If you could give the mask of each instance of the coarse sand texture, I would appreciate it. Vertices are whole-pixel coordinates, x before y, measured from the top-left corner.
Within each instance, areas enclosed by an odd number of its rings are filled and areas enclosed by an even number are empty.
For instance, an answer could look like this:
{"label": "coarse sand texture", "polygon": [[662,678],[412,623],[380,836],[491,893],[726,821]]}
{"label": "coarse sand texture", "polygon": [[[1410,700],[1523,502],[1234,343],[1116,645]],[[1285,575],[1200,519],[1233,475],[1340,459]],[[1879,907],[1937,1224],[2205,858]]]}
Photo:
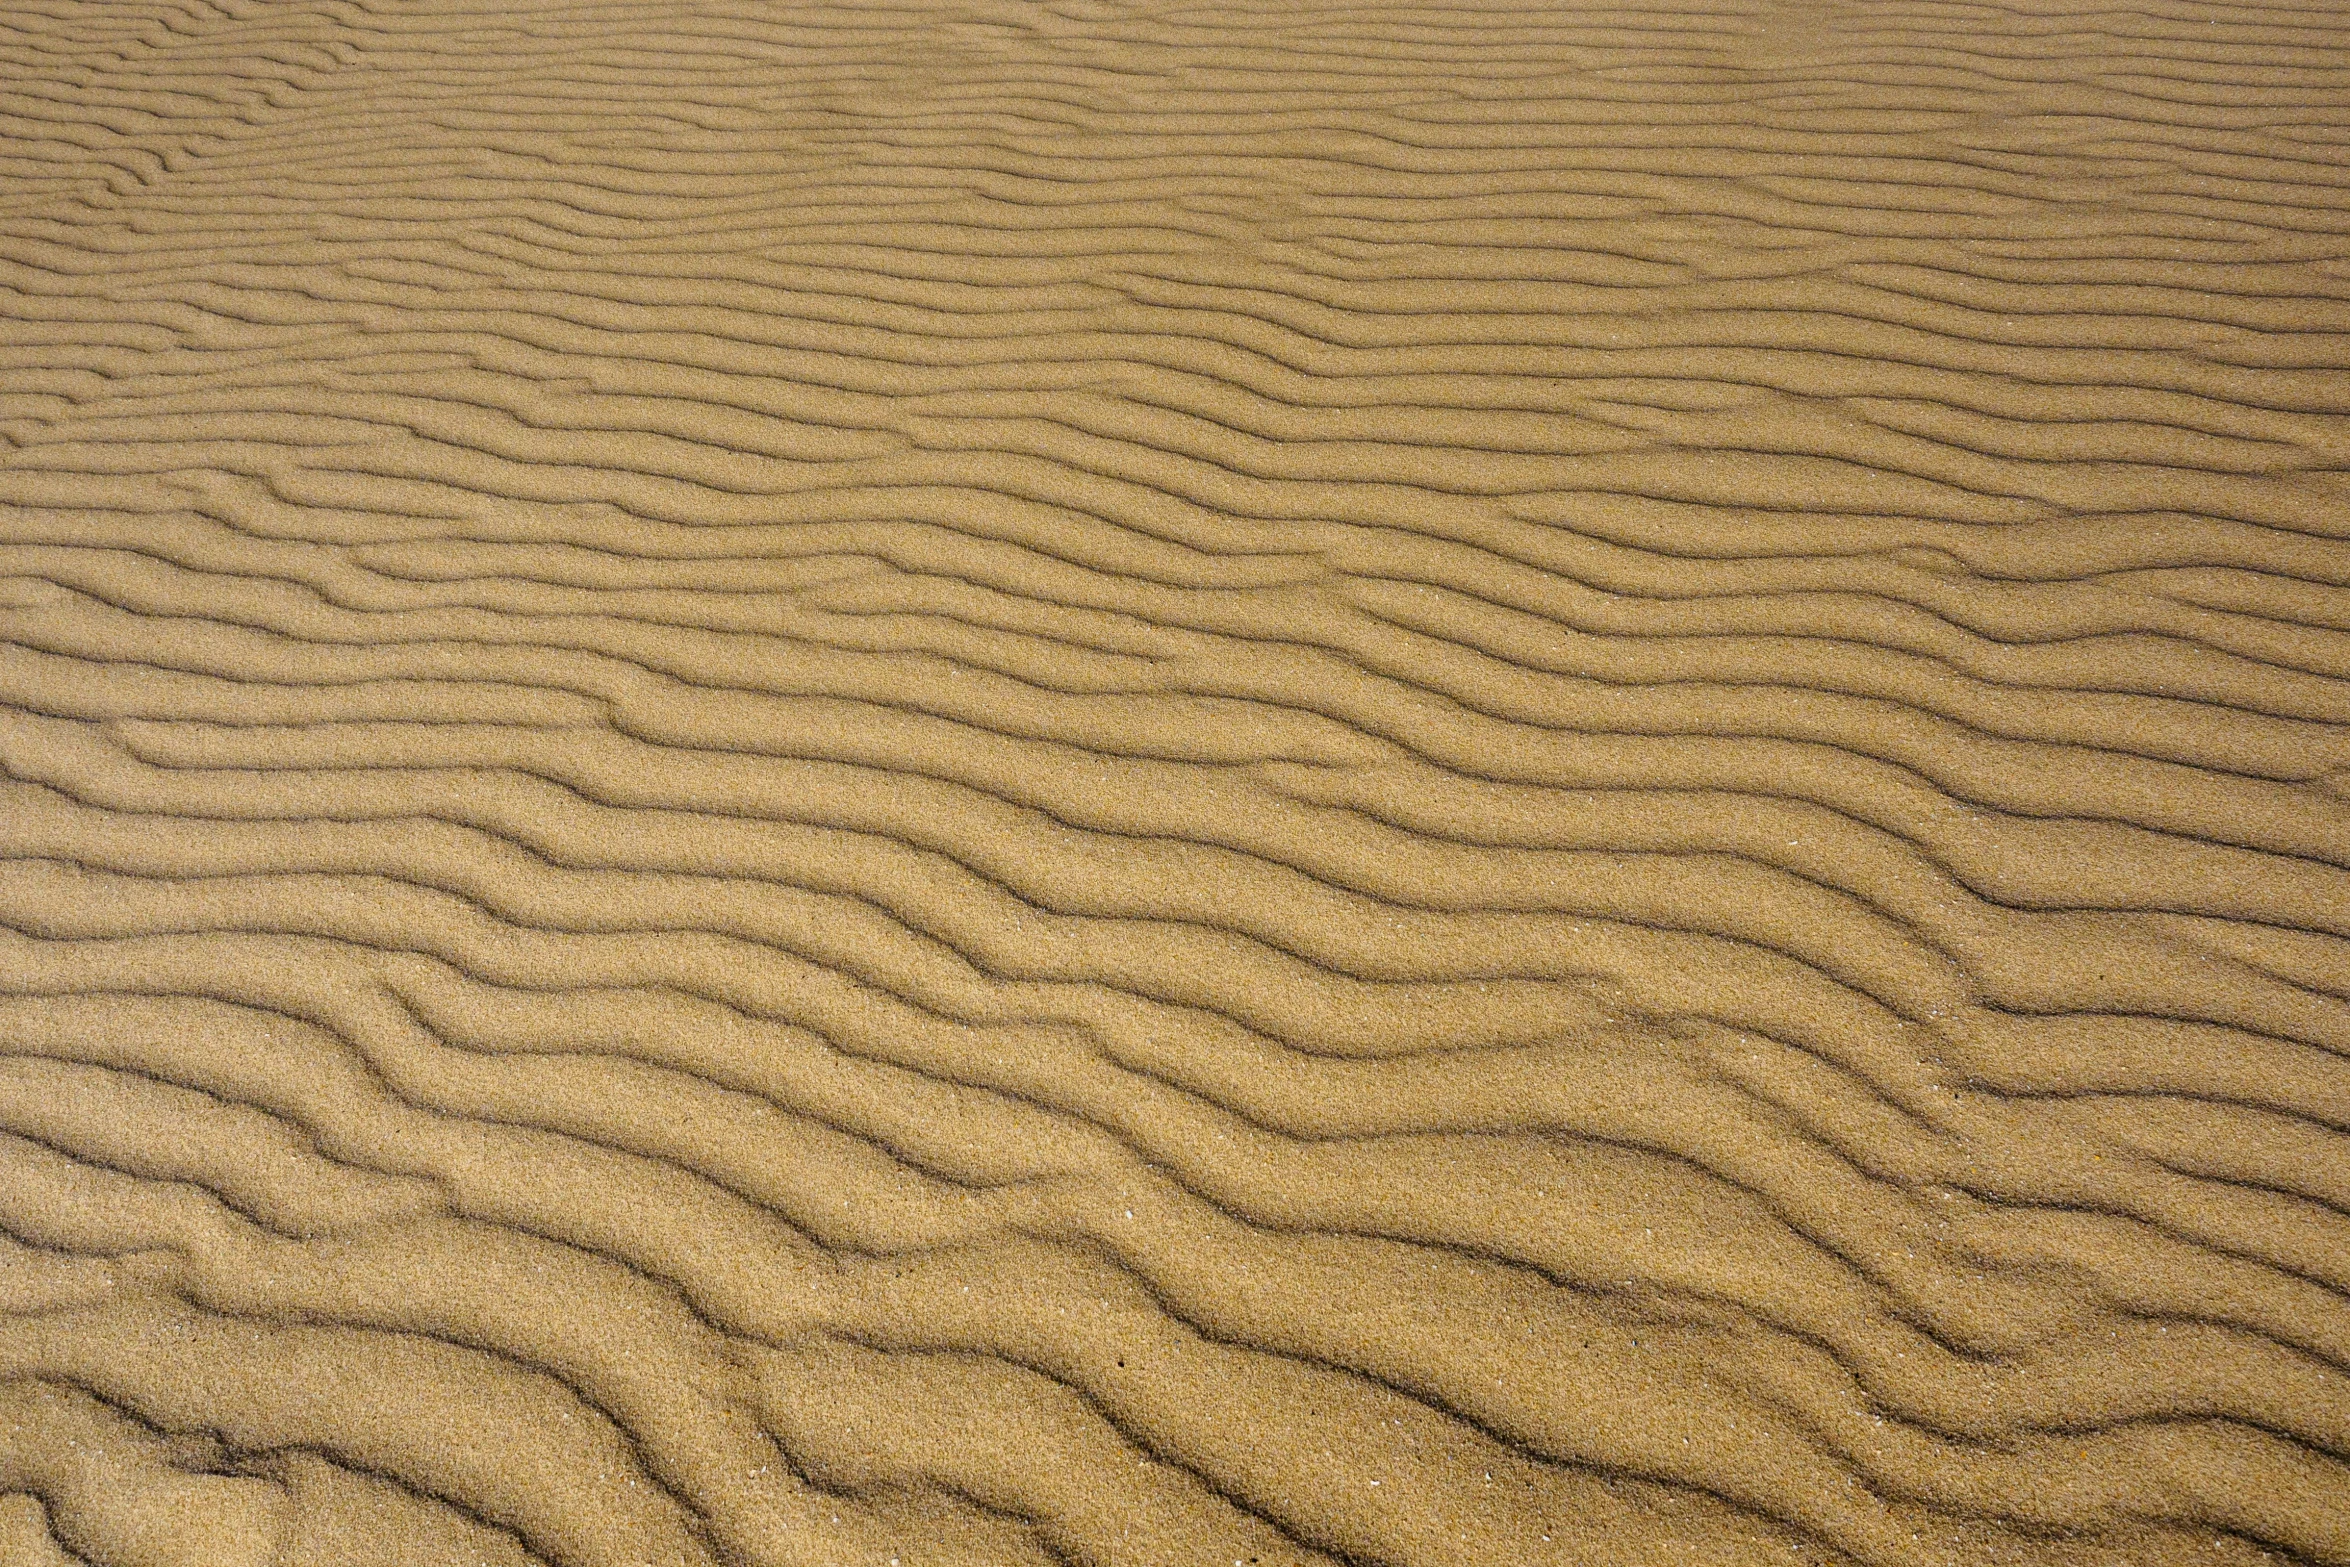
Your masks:
{"label": "coarse sand texture", "polygon": [[2350,1567],[2350,7],[2337,0],[1371,0],[0,0],[0,1567]]}

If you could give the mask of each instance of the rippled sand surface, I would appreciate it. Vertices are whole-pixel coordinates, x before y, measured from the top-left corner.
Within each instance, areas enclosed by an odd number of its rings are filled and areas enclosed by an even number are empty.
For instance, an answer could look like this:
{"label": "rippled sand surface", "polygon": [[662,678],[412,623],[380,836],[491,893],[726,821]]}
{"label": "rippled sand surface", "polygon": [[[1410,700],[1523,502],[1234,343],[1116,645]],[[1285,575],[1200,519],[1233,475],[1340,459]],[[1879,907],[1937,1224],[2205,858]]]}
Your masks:
{"label": "rippled sand surface", "polygon": [[1320,4],[463,0],[15,0],[0,11],[0,1561],[11,1567],[742,1567],[2350,1563],[2350,12],[2319,3]]}

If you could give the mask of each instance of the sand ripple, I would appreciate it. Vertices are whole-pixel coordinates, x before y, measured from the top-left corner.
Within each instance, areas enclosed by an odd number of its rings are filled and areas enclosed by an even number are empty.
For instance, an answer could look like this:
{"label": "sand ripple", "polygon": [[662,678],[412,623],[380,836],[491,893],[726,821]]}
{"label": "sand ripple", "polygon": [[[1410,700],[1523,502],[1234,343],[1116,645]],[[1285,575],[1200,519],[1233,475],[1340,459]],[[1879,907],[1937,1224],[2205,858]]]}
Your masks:
{"label": "sand ripple", "polygon": [[1073,1564],[2350,1563],[2350,23],[2318,4],[1313,5],[1004,0],[821,7],[732,0],[28,0],[0,33],[0,1561],[141,1567]]}

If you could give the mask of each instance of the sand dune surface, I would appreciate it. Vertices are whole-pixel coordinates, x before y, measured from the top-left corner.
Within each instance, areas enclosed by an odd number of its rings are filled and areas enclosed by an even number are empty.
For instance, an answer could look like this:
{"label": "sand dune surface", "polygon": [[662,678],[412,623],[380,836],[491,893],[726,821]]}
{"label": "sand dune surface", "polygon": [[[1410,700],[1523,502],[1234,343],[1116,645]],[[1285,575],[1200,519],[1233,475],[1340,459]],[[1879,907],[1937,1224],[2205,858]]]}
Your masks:
{"label": "sand dune surface", "polygon": [[2350,12],[2304,0],[1710,0],[1192,5],[1163,0],[17,0],[0,10],[0,1562],[38,1567],[1395,1567],[2350,1563]]}

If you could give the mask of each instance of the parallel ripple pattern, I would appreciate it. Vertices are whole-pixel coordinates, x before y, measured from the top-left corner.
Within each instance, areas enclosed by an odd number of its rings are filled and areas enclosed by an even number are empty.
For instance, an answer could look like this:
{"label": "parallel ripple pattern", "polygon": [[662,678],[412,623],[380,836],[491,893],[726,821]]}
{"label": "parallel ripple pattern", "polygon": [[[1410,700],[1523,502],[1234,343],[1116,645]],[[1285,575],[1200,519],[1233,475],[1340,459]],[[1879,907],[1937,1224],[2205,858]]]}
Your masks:
{"label": "parallel ripple pattern", "polygon": [[15,0],[0,12],[0,1560],[113,1567],[973,1567],[2350,1563],[2350,12],[2311,0],[1518,0],[1417,4],[1285,0]]}

